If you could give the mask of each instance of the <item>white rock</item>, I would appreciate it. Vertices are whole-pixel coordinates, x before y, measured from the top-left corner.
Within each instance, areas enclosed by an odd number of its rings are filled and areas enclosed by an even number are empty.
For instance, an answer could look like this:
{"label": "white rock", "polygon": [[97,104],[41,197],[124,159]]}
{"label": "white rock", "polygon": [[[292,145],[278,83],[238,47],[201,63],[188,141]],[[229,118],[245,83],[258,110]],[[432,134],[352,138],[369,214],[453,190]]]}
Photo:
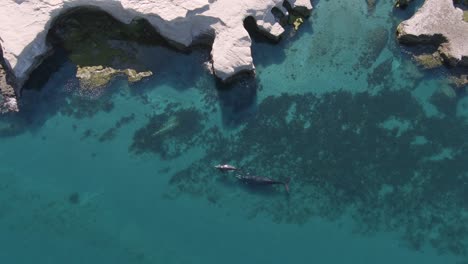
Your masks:
{"label": "white rock", "polygon": [[455,66],[459,65],[468,66],[468,23],[463,20],[463,12],[461,9],[454,7],[453,0],[426,0],[421,8],[417,11],[415,15],[408,20],[404,21],[398,26],[397,35],[400,41],[406,43],[426,43],[435,44],[432,42],[438,42],[442,37],[446,40],[439,46],[439,51],[447,62]]}
{"label": "white rock", "polygon": [[[243,25],[243,20],[249,16],[254,17],[260,29],[273,38],[278,38],[284,31],[270,11],[274,7],[281,7],[283,0],[0,0],[0,43],[3,50],[4,59],[17,80],[17,84],[20,88],[27,79],[34,68],[40,63],[50,47],[46,41],[46,36],[55,19],[69,10],[78,7],[96,7],[105,11],[117,19],[125,23],[130,23],[133,18],[140,17],[147,19],[156,29],[159,33],[172,42],[183,47],[188,47],[201,36],[214,32],[215,39],[213,44],[212,55],[214,74],[224,81],[237,73],[243,71],[253,71],[254,67],[251,54],[251,40]],[[309,13],[312,8],[310,0],[289,0],[292,6],[299,12],[305,11]]]}

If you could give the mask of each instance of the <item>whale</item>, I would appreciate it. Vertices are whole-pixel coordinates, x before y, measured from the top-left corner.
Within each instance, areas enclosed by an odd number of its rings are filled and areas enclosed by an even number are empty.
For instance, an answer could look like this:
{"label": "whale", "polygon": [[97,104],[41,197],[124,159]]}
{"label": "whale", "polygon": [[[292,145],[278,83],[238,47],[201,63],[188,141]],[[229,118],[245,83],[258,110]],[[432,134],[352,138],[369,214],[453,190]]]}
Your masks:
{"label": "whale", "polygon": [[233,171],[237,170],[237,168],[231,165],[227,164],[218,164],[220,165],[216,165],[215,168],[223,172],[229,171]]}
{"label": "whale", "polygon": [[235,176],[240,182],[254,186],[264,186],[275,185],[280,184],[284,186],[287,193],[289,194],[290,190],[289,187],[290,179],[292,178],[289,178],[285,181],[280,181],[272,179],[268,177],[261,176],[255,175],[242,175],[238,174]]}

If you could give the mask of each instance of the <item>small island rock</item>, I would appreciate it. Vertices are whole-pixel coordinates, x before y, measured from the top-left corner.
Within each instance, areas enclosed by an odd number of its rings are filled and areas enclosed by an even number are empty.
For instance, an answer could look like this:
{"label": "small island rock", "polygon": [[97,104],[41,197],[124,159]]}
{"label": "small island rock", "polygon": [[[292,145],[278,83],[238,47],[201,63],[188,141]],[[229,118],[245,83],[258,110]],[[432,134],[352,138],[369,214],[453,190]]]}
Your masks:
{"label": "small island rock", "polygon": [[416,13],[413,17],[401,23],[397,28],[397,37],[400,42],[404,44],[418,44],[439,45],[438,51],[446,64],[453,66],[468,66],[468,24],[463,19],[463,10],[454,6],[453,0],[426,0],[423,5]]}

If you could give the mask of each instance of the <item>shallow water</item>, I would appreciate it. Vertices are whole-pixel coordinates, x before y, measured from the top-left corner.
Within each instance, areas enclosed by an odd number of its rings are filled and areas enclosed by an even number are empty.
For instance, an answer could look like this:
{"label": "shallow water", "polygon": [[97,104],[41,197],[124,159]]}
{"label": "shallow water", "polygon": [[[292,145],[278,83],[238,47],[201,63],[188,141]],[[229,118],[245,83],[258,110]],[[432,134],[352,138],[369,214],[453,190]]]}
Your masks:
{"label": "shallow water", "polygon": [[[447,70],[422,71],[394,40],[394,29],[400,20],[411,15],[412,10],[393,12],[390,1],[379,1],[375,11],[369,15],[365,1],[320,1],[316,4],[312,16],[298,33],[291,32],[276,46],[257,38],[253,50],[257,71],[256,78],[245,78],[227,87],[219,84],[201,66],[209,57],[209,50],[198,49],[186,55],[162,47],[138,46],[138,57],[155,75],[142,83],[130,85],[118,78],[100,94],[79,94],[73,66],[59,51],[35,73],[53,71],[46,82],[33,81],[23,93],[23,112],[0,118],[0,234],[0,259],[10,263],[217,263],[302,263],[314,261],[320,263],[461,263],[468,261],[467,162],[468,103],[466,98],[448,96]],[[288,196],[282,187],[252,188],[239,184],[232,175],[219,173],[211,167],[225,162],[240,166],[251,172],[279,179],[291,178],[291,192]]]}

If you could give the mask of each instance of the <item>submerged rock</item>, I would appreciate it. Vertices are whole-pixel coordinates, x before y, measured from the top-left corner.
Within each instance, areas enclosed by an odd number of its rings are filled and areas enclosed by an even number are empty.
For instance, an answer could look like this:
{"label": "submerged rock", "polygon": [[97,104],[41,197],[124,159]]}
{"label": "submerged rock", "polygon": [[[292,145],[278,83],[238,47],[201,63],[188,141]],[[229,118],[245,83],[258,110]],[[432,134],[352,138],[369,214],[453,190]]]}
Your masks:
{"label": "submerged rock", "polygon": [[414,57],[417,63],[421,65],[423,68],[427,69],[431,69],[436,68],[442,66],[443,62],[438,52],[436,52],[432,54],[428,54],[416,55]]}
{"label": "submerged rock", "polygon": [[423,5],[416,13],[413,17],[408,20],[402,22],[397,28],[397,37],[400,42],[404,44],[414,44],[435,45],[439,47],[438,51],[445,62],[452,66],[468,66],[468,43],[467,39],[468,33],[468,24],[463,19],[463,10],[454,6],[453,0],[426,0]]}
{"label": "submerged rock", "polygon": [[450,78],[450,82],[458,89],[465,89],[468,94],[468,74],[463,74],[459,76],[451,76]]}
{"label": "submerged rock", "polygon": [[106,85],[110,82],[112,78],[118,75],[126,75],[129,82],[136,82],[141,80],[141,79],[152,75],[152,71],[138,72],[136,70],[130,69],[119,70],[109,67],[97,66],[93,66],[79,67],[78,65],[76,76],[80,81],[80,85],[82,88],[89,89],[102,87]]}
{"label": "submerged rock", "polygon": [[440,91],[446,96],[450,98],[456,98],[456,94],[455,90],[451,87],[447,85],[443,85],[440,87]]}
{"label": "submerged rock", "polygon": [[368,8],[368,13],[373,13],[375,10],[377,0],[366,0]]}
{"label": "submerged rock", "polygon": [[414,0],[397,0],[395,4],[395,7],[399,8],[404,9],[407,7],[409,3],[413,1]]}
{"label": "submerged rock", "polygon": [[150,71],[138,72],[136,70],[132,69],[126,69],[122,72],[126,74],[129,82],[134,83],[132,82],[137,82],[141,80],[146,77],[152,76],[154,74]]}

